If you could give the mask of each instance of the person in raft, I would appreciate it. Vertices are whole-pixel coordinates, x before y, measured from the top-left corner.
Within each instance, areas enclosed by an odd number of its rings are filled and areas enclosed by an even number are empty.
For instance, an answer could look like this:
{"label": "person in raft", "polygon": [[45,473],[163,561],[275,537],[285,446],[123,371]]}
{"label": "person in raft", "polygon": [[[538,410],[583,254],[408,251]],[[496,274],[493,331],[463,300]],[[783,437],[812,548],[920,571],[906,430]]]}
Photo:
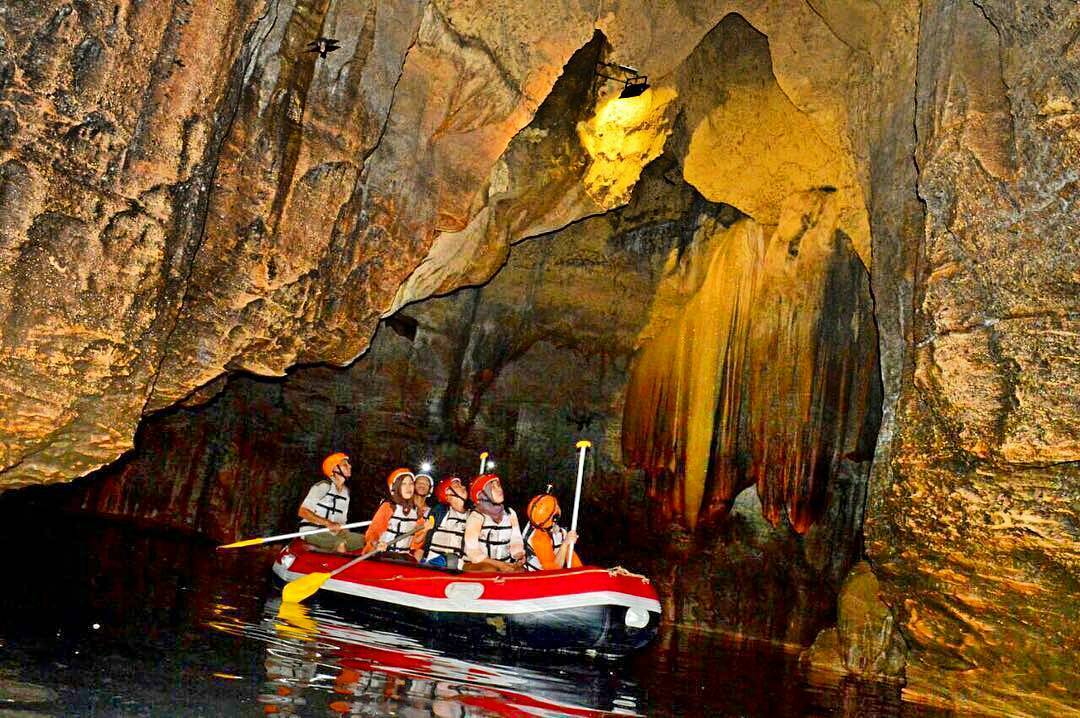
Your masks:
{"label": "person in raft", "polygon": [[493,474],[485,474],[475,478],[470,485],[469,493],[474,505],[466,521],[464,540],[465,557],[468,564],[466,568],[477,570],[519,571],[526,555],[521,532],[516,513],[504,505],[505,496],[499,478]]}
{"label": "person in raft", "polygon": [[464,543],[465,529],[468,513],[466,508],[467,492],[459,477],[449,477],[439,482],[434,492],[438,503],[431,510],[433,530],[427,534],[424,555],[424,562],[432,565],[456,569],[460,568],[464,555]]}
{"label": "person in raft", "polygon": [[428,504],[428,498],[431,496],[434,485],[434,481],[430,475],[423,473],[415,475],[415,480],[414,503],[417,508],[420,519],[426,519],[432,509]]}
{"label": "person in raft", "polygon": [[[364,552],[376,551],[402,555],[417,555],[423,544],[426,531],[424,524],[417,530],[418,512],[413,500],[415,491],[415,477],[409,469],[399,468],[391,472],[387,479],[389,498],[380,505],[365,533],[366,542]],[[406,540],[403,536],[415,530],[414,534]]]}
{"label": "person in raft", "polygon": [[351,466],[347,454],[336,452],[326,457],[322,463],[322,471],[326,478],[312,487],[298,510],[301,531],[326,527],[329,531],[303,537],[305,541],[315,547],[329,551],[352,551],[364,546],[364,536],[341,528],[347,521],[349,502],[349,491],[345,483],[351,476]]}
{"label": "person in raft", "polygon": [[557,500],[550,492],[550,485],[546,493],[536,496],[528,503],[526,511],[529,523],[523,535],[526,554],[525,569],[532,571],[560,569],[567,567],[567,553],[573,550],[572,567],[582,566],[578,553],[572,549],[578,538],[576,531],[566,531],[557,523],[560,516],[560,508]]}

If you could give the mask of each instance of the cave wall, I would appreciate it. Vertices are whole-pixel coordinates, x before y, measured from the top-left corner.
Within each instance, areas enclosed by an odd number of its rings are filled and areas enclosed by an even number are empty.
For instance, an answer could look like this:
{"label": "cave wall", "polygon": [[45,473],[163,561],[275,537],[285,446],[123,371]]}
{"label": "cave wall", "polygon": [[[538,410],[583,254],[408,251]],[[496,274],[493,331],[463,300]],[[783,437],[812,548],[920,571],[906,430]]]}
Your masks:
{"label": "cave wall", "polygon": [[990,1],[973,3],[923,2],[918,69],[918,193],[927,210],[920,233],[912,349],[912,377],[901,398],[892,458],[873,480],[867,519],[868,553],[912,650],[907,673],[910,693],[1001,715],[1076,715],[1080,704],[1078,596],[1080,592],[1080,484],[1077,471],[1080,408],[1074,391],[1080,378],[1078,304],[1080,118],[1075,106],[1080,88],[1080,20],[1075,3]]}
{"label": "cave wall", "polygon": [[[743,3],[558,3],[537,14],[517,8],[493,15],[485,3],[272,0],[230,6],[162,0],[147,3],[54,0],[6,9],[0,36],[2,143],[0,306],[4,315],[0,360],[0,469],[5,487],[70,479],[115,459],[129,449],[138,421],[234,370],[278,377],[295,363],[348,363],[365,349],[379,317],[412,300],[491,277],[512,241],[605,209],[629,195],[591,196],[576,179],[596,166],[595,156],[578,163],[576,149],[555,158],[545,184],[511,168],[538,150],[545,161],[569,147],[564,140],[544,144],[545,126],[522,135],[571,57],[599,31],[609,40],[610,59],[638,66],[654,77],[668,77],[723,17],[736,10],[771,39],[776,80],[794,108],[837,147],[864,187],[869,173],[857,163],[865,143],[846,113],[852,91],[850,48],[823,11],[795,0]],[[342,48],[322,59],[304,48],[318,34],[340,38]],[[655,134],[665,132],[678,108],[653,116]],[[541,197],[532,190],[553,183],[568,189]],[[891,23],[891,9],[872,20]],[[639,172],[649,153],[632,162]]]}
{"label": "cave wall", "polygon": [[[139,420],[233,369],[277,376],[297,361],[349,362],[365,348],[379,316],[440,231],[461,229],[473,212],[474,193],[514,134],[529,121],[572,53],[592,37],[592,21],[576,5],[525,23],[477,23],[479,8],[464,4],[306,0],[220,4],[163,0],[155,2],[44,2],[5,8],[0,38],[3,133],[0,300],[4,319],[0,375],[0,467],[7,487],[72,478],[114,459],[129,448]],[[342,48],[324,59],[304,47],[319,34],[341,38]]]}

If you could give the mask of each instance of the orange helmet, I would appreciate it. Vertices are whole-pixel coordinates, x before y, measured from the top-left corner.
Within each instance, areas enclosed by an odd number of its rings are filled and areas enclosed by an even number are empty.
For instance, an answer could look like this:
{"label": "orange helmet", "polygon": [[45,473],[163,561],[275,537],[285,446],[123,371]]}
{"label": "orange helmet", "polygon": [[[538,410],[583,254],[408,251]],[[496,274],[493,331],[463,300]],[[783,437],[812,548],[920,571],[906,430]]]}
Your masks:
{"label": "orange helmet", "polygon": [[464,489],[464,485],[459,477],[448,477],[440,481],[436,487],[434,492],[438,501],[445,504],[449,504],[449,494],[451,487],[455,482]]}
{"label": "orange helmet", "polygon": [[484,474],[473,479],[469,488],[469,496],[474,503],[477,503],[488,485],[494,481],[499,481],[499,477],[494,474]]}
{"label": "orange helmet", "polygon": [[331,454],[324,459],[322,463],[322,470],[325,476],[329,478],[333,476],[333,472],[341,462],[349,460],[346,454],[339,452]]}
{"label": "orange helmet", "polygon": [[387,484],[388,490],[393,491],[395,484],[400,480],[406,476],[411,477],[415,479],[415,477],[409,469],[405,468],[397,468],[388,475]]}
{"label": "orange helmet", "polygon": [[532,498],[528,504],[526,512],[530,522],[539,528],[547,528],[553,525],[560,512],[560,508],[557,500],[552,494],[541,494]]}

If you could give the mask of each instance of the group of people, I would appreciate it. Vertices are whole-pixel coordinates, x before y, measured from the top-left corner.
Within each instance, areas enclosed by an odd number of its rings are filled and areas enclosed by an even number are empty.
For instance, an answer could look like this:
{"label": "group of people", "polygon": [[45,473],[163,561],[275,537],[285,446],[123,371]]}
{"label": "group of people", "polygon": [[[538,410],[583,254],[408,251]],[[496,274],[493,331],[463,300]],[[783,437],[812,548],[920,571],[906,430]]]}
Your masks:
{"label": "group of people", "polygon": [[348,516],[349,492],[346,484],[353,471],[347,454],[335,453],[325,458],[321,466],[325,479],[313,486],[300,506],[301,530],[324,528],[329,530],[304,536],[307,543],[328,551],[377,551],[400,557],[410,556],[423,564],[454,569],[491,571],[547,570],[565,567],[570,553],[572,566],[582,565],[574,549],[578,535],[559,526],[560,508],[557,499],[549,492],[536,496],[526,505],[527,527],[522,531],[516,512],[505,505],[505,496],[500,478],[491,472],[477,476],[467,483],[453,475],[436,482],[430,475],[398,467],[386,477],[387,494],[363,535],[343,528]]}

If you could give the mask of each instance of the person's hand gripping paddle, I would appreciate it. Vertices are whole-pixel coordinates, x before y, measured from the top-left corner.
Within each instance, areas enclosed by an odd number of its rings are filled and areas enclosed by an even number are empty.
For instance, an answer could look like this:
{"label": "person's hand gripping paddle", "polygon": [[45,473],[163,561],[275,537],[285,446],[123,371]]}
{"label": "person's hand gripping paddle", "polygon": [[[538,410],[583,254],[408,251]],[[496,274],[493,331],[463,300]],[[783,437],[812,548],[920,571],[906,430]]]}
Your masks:
{"label": "person's hand gripping paddle", "polygon": [[[380,552],[376,550],[372,550],[344,564],[331,572],[314,572],[288,582],[283,588],[282,597],[285,602],[298,603],[306,599],[315,593],[331,578],[358,563]],[[408,538],[422,529],[430,529],[434,523],[434,518],[429,516],[427,520],[418,524],[412,531],[402,534],[392,541],[390,545],[395,545],[403,539]]]}

